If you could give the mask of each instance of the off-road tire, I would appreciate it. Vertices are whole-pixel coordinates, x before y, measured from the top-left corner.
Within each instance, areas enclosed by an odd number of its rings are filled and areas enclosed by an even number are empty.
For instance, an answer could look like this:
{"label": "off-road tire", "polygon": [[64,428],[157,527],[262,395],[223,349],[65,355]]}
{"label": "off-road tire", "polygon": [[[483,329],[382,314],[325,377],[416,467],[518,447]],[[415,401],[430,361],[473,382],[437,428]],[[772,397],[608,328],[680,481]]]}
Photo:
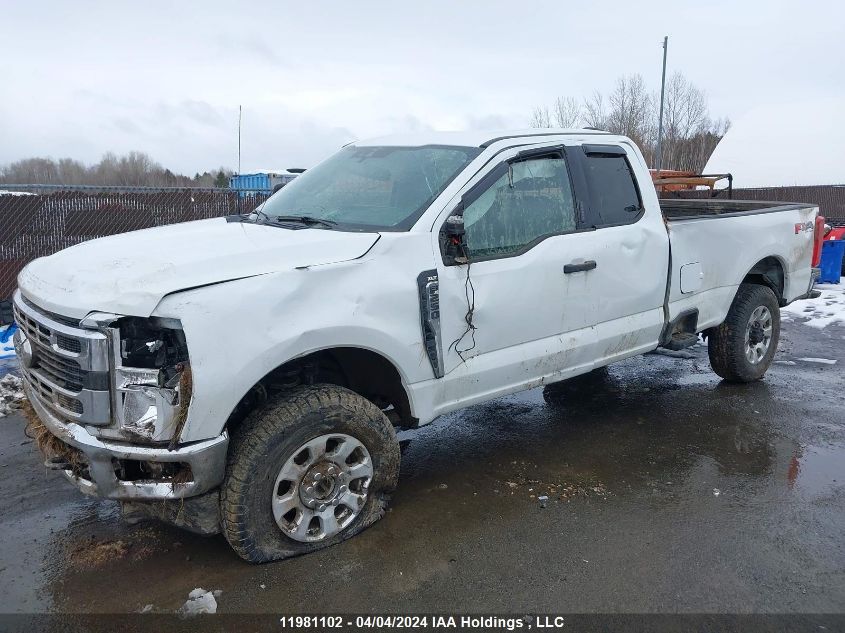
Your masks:
{"label": "off-road tire", "polygon": [[[356,393],[335,385],[321,384],[299,387],[273,398],[250,414],[232,434],[225,477],[221,491],[221,518],[223,534],[237,554],[245,560],[254,563],[262,563],[301,555],[336,544],[360,532],[383,516],[390,495],[398,483],[400,452],[393,426],[377,406]],[[308,440],[329,433],[343,433],[354,437],[364,444],[372,459],[373,471],[366,502],[352,522],[344,530],[320,542],[301,542],[288,537],[275,522],[271,505],[271,497],[278,471],[295,450]]]}
{"label": "off-road tire", "polygon": [[[771,289],[764,285],[742,283],[739,288],[725,320],[722,324],[708,332],[708,349],[710,364],[715,373],[725,380],[731,382],[746,383],[761,379],[771,364],[777,349],[780,331],[780,313],[777,297]],[[745,351],[745,335],[752,313],[760,306],[765,306],[772,315],[772,336],[767,352],[759,363],[753,364],[747,359]]]}

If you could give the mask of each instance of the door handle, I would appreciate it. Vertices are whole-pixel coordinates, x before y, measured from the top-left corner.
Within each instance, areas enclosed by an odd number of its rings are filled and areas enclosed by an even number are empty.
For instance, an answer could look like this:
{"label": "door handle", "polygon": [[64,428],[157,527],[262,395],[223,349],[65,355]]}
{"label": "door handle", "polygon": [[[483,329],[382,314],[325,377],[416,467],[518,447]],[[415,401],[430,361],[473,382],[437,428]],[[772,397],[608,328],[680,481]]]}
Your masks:
{"label": "door handle", "polygon": [[574,264],[566,264],[564,267],[564,273],[569,274],[587,271],[595,269],[597,265],[596,261],[592,260],[589,260],[582,263]]}

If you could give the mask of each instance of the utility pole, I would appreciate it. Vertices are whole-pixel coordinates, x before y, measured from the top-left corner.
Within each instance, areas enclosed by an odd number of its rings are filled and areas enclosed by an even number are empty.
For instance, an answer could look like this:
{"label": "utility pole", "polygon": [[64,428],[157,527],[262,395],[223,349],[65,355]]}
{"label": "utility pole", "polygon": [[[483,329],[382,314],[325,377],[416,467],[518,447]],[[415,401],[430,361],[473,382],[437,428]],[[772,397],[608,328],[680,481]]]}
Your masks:
{"label": "utility pole", "polygon": [[[238,133],[238,175],[241,171],[241,131],[242,111],[242,107],[243,106],[239,105]],[[662,104],[661,106],[661,121],[662,119]],[[659,148],[659,141],[658,146]]]}
{"label": "utility pole", "polygon": [[656,162],[655,166],[659,173],[662,166],[662,145],[663,121],[665,85],[666,73],[666,66],[668,47],[668,36],[665,36],[663,42],[663,58],[660,103],[659,112],[659,118],[658,135],[656,153]]}

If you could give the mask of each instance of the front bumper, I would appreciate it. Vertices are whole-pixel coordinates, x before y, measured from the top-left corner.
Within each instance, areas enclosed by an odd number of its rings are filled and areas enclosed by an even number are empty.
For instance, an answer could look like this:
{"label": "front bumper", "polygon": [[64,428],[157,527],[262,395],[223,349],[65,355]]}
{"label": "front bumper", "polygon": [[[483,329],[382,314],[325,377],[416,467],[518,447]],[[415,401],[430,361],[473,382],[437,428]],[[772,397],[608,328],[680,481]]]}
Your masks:
{"label": "front bumper", "polygon": [[[76,473],[71,469],[62,469],[64,476],[85,494],[106,498],[143,500],[187,498],[204,493],[220,485],[223,480],[228,443],[228,436],[226,432],[215,438],[194,443],[172,450],[102,441],[92,436],[79,424],[62,421],[51,412],[34,393],[31,385],[24,380],[24,390],[36,414],[48,430],[59,440],[81,452],[87,464],[87,477]],[[187,465],[190,469],[191,477],[189,481],[125,480],[118,478],[117,460],[162,463],[179,463]]]}

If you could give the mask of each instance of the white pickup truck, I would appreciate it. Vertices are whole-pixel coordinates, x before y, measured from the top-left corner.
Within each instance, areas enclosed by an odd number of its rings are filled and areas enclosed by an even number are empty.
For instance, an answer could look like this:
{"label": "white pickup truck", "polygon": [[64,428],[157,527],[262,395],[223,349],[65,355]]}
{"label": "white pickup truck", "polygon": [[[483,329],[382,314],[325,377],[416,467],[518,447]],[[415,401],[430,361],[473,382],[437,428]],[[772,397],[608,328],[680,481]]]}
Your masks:
{"label": "white pickup truck", "polygon": [[381,517],[398,479],[400,454],[394,428],[425,425],[444,413],[522,390],[561,381],[662,346],[677,349],[707,338],[712,369],[727,381],[759,380],[771,363],[779,340],[779,307],[808,295],[814,283],[813,252],[821,238],[815,205],[658,199],[641,153],[629,139],[593,130],[532,131],[504,134],[462,133],[391,137],[350,144],[276,193],[252,214],[168,226],[94,240],[32,262],[21,272],[13,306],[20,329],[15,339],[30,404],[30,424],[47,453],[47,462],[87,494],[121,500],[129,517],[155,516],[203,533],[222,532],[241,558],[259,563],[309,552],[351,537]]}

